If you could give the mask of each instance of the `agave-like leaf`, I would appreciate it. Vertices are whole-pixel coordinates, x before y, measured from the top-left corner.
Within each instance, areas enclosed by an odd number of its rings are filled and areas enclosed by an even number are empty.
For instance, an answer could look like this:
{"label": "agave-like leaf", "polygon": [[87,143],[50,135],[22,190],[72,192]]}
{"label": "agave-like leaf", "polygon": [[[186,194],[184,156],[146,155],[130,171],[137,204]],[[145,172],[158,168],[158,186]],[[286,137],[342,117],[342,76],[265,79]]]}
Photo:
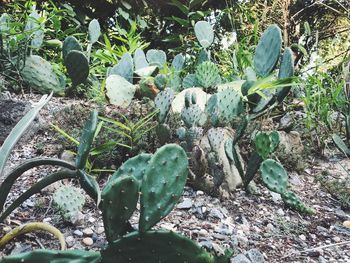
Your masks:
{"label": "agave-like leaf", "polygon": [[25,132],[37,115],[42,107],[51,99],[52,95],[52,93],[49,95],[44,95],[36,105],[20,120],[12,130],[9,135],[5,140],[1,148],[0,149],[0,177],[3,176],[3,170],[5,166],[7,160],[11,151],[23,134]]}

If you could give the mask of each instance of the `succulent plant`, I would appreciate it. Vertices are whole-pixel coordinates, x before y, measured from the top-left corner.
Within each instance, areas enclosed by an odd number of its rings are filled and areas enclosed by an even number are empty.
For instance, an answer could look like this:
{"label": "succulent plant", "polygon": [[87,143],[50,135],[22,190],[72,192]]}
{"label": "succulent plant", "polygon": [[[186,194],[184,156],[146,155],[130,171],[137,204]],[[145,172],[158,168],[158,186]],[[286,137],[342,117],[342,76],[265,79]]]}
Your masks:
{"label": "succulent plant", "polygon": [[195,74],[187,74],[184,78],[182,83],[183,89],[185,89],[199,86],[197,79]]}
{"label": "succulent plant", "polygon": [[181,54],[177,54],[174,58],[171,65],[171,70],[172,68],[175,72],[179,72],[183,69],[185,62],[185,57]]}
{"label": "succulent plant", "polygon": [[73,87],[74,86],[76,86],[86,81],[88,77],[89,73],[89,62],[87,58],[83,52],[75,50],[71,50],[67,55],[64,61],[69,76],[72,80]]}
{"label": "succulent plant", "polygon": [[165,52],[161,50],[151,49],[152,50],[148,50],[146,54],[147,60],[150,66],[151,65],[156,66],[161,69],[163,69],[165,64],[166,64],[167,58],[166,54]]}
{"label": "succulent plant", "polygon": [[77,39],[73,36],[67,36],[64,41],[63,43],[62,50],[63,59],[65,60],[67,56],[69,53],[70,52],[74,50],[78,51],[82,51],[83,50],[81,45]]}
{"label": "succulent plant", "polygon": [[156,107],[159,111],[159,121],[160,123],[164,123],[166,119],[168,114],[171,107],[172,102],[174,98],[174,93],[172,89],[166,88],[168,89],[162,90],[164,91],[159,92],[155,99],[155,105]]}
{"label": "succulent plant", "polygon": [[64,95],[65,84],[55,72],[51,64],[47,61],[41,57],[36,55],[31,55],[26,58],[24,67],[21,71],[21,75],[24,81],[31,87],[35,90],[43,94],[45,94],[53,92],[60,95]]}
{"label": "succulent plant", "polygon": [[288,177],[287,173],[281,164],[271,159],[267,159],[261,164],[260,169],[262,179],[265,185],[272,191],[281,194],[282,199],[286,205],[303,213],[313,214],[314,210],[306,206],[295,193],[287,190],[288,182]]}
{"label": "succulent plant", "polygon": [[207,48],[213,43],[214,39],[214,32],[211,25],[208,22],[204,21],[199,21],[195,24],[194,31],[195,29],[195,34],[198,40],[202,47],[206,49]]}
{"label": "succulent plant", "polygon": [[85,202],[85,196],[82,194],[80,189],[76,187],[70,186],[62,186],[55,191],[53,195],[53,204],[65,215],[63,216],[68,218],[74,213],[81,211],[83,206]]}
{"label": "succulent plant", "polygon": [[118,63],[118,64],[112,67],[109,71],[109,75],[118,75],[124,78],[131,83],[133,83],[134,64],[132,56],[128,53],[125,53],[121,58]]}
{"label": "succulent plant", "polygon": [[196,79],[198,84],[205,89],[209,89],[207,88],[212,87],[221,83],[221,80],[218,68],[217,67],[213,62],[207,61],[198,65],[195,72]]}
{"label": "succulent plant", "polygon": [[134,57],[134,61],[135,69],[136,71],[141,69],[149,67],[149,63],[147,61],[146,56],[143,50],[139,48],[135,50]]}

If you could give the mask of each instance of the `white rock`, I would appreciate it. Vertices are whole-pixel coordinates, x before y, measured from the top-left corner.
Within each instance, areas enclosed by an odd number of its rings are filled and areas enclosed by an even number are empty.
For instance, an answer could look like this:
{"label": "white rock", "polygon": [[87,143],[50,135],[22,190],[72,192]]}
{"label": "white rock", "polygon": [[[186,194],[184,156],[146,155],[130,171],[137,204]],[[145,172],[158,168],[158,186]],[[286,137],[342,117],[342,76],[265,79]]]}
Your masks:
{"label": "white rock", "polygon": [[93,242],[92,238],[88,237],[87,237],[83,239],[83,243],[87,246],[91,246],[93,243]]}

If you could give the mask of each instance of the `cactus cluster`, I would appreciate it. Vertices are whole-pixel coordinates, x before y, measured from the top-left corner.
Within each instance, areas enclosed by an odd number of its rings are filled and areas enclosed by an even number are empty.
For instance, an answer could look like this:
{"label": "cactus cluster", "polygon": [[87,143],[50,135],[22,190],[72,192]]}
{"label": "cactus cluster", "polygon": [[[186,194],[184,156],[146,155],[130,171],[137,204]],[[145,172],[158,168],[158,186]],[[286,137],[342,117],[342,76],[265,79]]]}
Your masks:
{"label": "cactus cluster", "polygon": [[85,197],[81,192],[80,188],[75,187],[71,186],[62,186],[55,191],[53,195],[53,204],[63,213],[64,217],[68,218],[73,214],[82,210],[82,208],[85,202]]}
{"label": "cactus cluster", "polygon": [[159,110],[158,121],[159,123],[156,129],[156,133],[162,145],[163,144],[169,140],[171,132],[169,126],[165,123],[169,112],[171,107],[171,104],[174,98],[174,93],[172,89],[167,88],[159,93],[158,94],[155,99],[155,105],[158,110]]}
{"label": "cactus cluster", "polygon": [[198,83],[200,87],[202,87],[206,90],[211,87],[213,87],[221,83],[221,79],[218,68],[217,68],[216,64],[210,61],[205,61],[197,66],[195,71],[196,83]]}

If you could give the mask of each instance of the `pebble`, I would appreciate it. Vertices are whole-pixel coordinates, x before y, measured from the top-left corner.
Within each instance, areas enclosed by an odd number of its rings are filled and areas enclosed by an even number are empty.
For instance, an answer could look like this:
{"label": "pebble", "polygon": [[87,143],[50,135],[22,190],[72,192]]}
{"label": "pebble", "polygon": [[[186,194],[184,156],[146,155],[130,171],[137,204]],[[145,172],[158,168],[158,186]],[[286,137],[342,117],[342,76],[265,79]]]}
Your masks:
{"label": "pebble", "polygon": [[196,195],[204,195],[204,192],[200,190],[199,189],[196,193]]}
{"label": "pebble", "polygon": [[89,237],[87,237],[83,239],[83,243],[87,246],[91,246],[93,243],[93,239]]}
{"label": "pebble", "polygon": [[104,227],[98,227],[96,231],[97,234],[101,234],[104,233]]}
{"label": "pebble", "polygon": [[68,248],[69,248],[73,247],[74,243],[74,241],[75,241],[73,236],[68,236],[65,240]]}
{"label": "pebble", "polygon": [[230,259],[230,263],[251,263],[251,261],[243,254],[239,254],[233,258]]}
{"label": "pebble", "polygon": [[299,234],[299,238],[303,241],[307,240],[306,239],[305,235],[301,234],[300,236]]}
{"label": "pebble", "polygon": [[74,233],[74,235],[81,237],[83,236],[83,232],[79,230],[76,230],[72,233]]}
{"label": "pebble", "polygon": [[185,198],[182,202],[177,205],[177,208],[180,209],[190,209],[192,206],[192,200],[189,198]]}
{"label": "pebble", "polygon": [[4,226],[2,229],[5,233],[6,231],[6,233],[11,231],[12,229],[12,228],[8,226]]}
{"label": "pebble", "polygon": [[94,233],[92,229],[91,228],[87,228],[82,231],[85,236],[92,236],[93,232]]}
{"label": "pebble", "polygon": [[215,233],[213,235],[214,238],[219,240],[223,240],[227,239],[227,236],[221,234]]}
{"label": "pebble", "polygon": [[93,217],[89,217],[88,221],[91,223],[93,223],[97,220]]}
{"label": "pebble", "polygon": [[337,243],[341,241],[340,237],[336,236],[337,237],[333,237],[332,240]]}
{"label": "pebble", "polygon": [[203,236],[208,236],[208,231],[204,229],[200,229],[202,230],[199,230],[198,235]]}
{"label": "pebble", "polygon": [[344,227],[349,228],[350,228],[350,221],[344,221],[343,224]]}
{"label": "pebble", "polygon": [[213,218],[224,219],[224,215],[223,214],[220,210],[216,208],[212,208],[210,211],[209,216]]}
{"label": "pebble", "polygon": [[253,262],[256,263],[263,263],[265,261],[264,258],[264,257],[260,251],[256,249],[250,249],[247,253],[248,258]]}
{"label": "pebble", "polygon": [[43,221],[44,223],[51,222],[52,219],[49,217],[48,218],[44,218]]}

